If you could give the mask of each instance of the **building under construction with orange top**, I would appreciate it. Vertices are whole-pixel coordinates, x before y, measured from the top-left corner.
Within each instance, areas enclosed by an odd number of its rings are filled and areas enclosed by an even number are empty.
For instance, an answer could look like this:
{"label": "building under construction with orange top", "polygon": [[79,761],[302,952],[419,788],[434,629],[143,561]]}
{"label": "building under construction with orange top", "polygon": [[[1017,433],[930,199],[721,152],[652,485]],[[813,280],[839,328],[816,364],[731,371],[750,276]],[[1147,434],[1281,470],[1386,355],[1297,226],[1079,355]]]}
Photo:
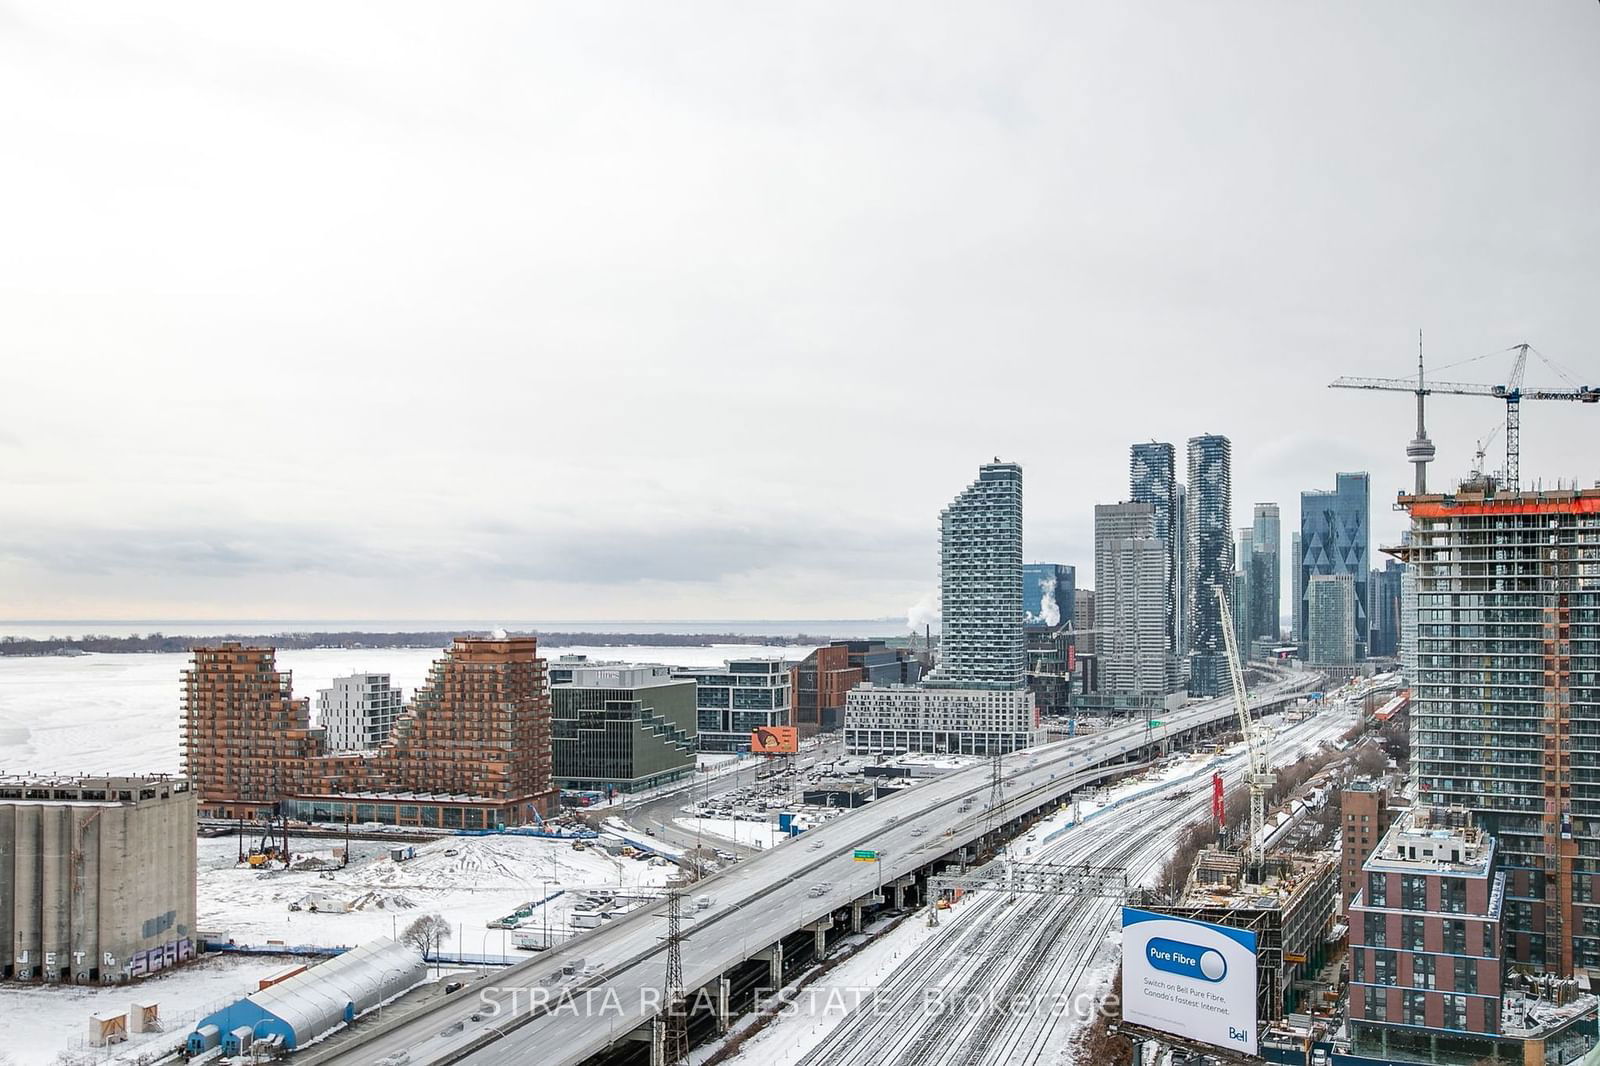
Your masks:
{"label": "building under construction with orange top", "polygon": [[321,729],[312,727],[308,700],[293,698],[291,673],[276,669],[274,649],[229,643],[194,649],[192,667],[184,672],[183,756],[186,773],[197,789],[200,817],[255,819],[277,813],[308,822],[366,822],[468,829],[520,824],[553,810],[556,795],[551,776],[551,715],[543,662],[534,637],[459,638],[438,661],[387,739],[374,751],[327,754]]}
{"label": "building under construction with orange top", "polygon": [[1453,493],[1400,496],[1399,502],[1411,515],[1411,545],[1403,551],[1416,574],[1417,662],[1413,691],[1413,769],[1421,805],[1470,809],[1476,822],[1497,837],[1508,875],[1504,918],[1509,956],[1517,962],[1564,977],[1600,974],[1600,727],[1600,489],[1506,493],[1481,477]]}

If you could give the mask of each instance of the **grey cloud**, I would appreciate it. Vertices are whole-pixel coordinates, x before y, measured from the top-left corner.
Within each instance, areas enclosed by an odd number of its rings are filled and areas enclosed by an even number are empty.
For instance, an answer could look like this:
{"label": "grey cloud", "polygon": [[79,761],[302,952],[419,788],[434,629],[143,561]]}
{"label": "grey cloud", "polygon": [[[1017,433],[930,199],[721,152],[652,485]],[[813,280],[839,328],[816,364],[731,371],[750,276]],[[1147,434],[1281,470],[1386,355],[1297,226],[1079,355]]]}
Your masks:
{"label": "grey cloud", "polygon": [[361,542],[345,530],[301,525],[223,528],[107,529],[14,529],[0,544],[0,557],[58,574],[133,575],[180,578],[251,578],[281,575],[318,574],[388,581],[438,579],[516,581],[612,586],[646,581],[702,584],[772,572],[813,572],[880,579],[924,577],[932,563],[931,537],[885,537],[872,531],[719,524],[668,529],[578,525],[561,531],[533,532],[500,522],[444,544]]}

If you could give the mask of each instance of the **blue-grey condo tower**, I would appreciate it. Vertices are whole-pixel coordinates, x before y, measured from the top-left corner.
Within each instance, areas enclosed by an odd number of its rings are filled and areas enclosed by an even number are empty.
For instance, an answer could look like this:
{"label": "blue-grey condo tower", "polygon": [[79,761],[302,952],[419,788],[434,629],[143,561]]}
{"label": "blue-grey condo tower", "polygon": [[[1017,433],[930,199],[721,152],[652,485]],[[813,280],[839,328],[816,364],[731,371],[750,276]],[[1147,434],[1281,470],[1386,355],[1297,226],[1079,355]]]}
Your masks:
{"label": "blue-grey condo tower", "polygon": [[1206,434],[1188,440],[1188,465],[1186,529],[1187,609],[1189,638],[1190,694],[1201,698],[1231,693],[1220,607],[1215,589],[1223,589],[1235,616],[1242,606],[1232,602],[1235,567],[1231,503],[1231,441],[1225,436]]}
{"label": "blue-grey condo tower", "polygon": [[1180,619],[1181,603],[1179,594],[1181,567],[1185,555],[1180,532],[1183,526],[1179,500],[1179,483],[1176,476],[1175,449],[1171,443],[1151,441],[1132,445],[1130,451],[1130,503],[1151,504],[1155,509],[1155,538],[1163,542],[1166,548],[1167,572],[1165,581],[1166,643],[1168,651],[1175,654],[1179,651],[1182,626]]}
{"label": "blue-grey condo tower", "polygon": [[941,512],[941,638],[939,663],[923,682],[929,687],[1013,690],[1026,687],[1026,646],[1023,599],[1022,476],[1019,464],[996,462],[982,466],[978,477]]}
{"label": "blue-grey condo tower", "polygon": [[1310,582],[1316,576],[1345,574],[1353,580],[1355,593],[1354,642],[1356,659],[1367,658],[1369,639],[1370,521],[1370,478],[1366,472],[1337,473],[1334,491],[1302,491],[1301,503],[1300,557],[1294,561],[1301,573],[1299,585],[1302,601],[1295,605],[1302,639],[1309,640]]}

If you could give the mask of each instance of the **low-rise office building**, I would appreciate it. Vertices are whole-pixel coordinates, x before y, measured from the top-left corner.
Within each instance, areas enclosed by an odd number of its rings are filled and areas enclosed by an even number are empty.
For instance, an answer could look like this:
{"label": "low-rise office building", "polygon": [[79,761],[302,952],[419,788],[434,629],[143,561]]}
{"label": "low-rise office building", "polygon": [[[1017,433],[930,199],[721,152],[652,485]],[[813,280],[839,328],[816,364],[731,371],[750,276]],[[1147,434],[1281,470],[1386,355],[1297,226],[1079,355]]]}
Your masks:
{"label": "low-rise office building", "polygon": [[558,788],[634,793],[692,775],[698,739],[696,685],[692,679],[671,676],[669,668],[646,665],[593,665],[572,667],[565,671],[566,681],[552,686],[553,773]]}
{"label": "low-rise office building", "polygon": [[723,668],[710,670],[676,669],[671,676],[694,682],[696,688],[698,750],[709,752],[736,752],[749,750],[751,734],[759,727],[792,726],[791,675],[788,664],[780,658],[751,658],[726,661]]}
{"label": "low-rise office building", "polygon": [[880,685],[915,684],[921,679],[922,665],[910,647],[891,646],[887,641],[875,639],[836,640],[813,652],[791,669],[791,688],[794,707],[794,723],[803,737],[842,728],[847,693],[862,682]]}
{"label": "low-rise office building", "polygon": [[1033,693],[1025,690],[968,689],[862,685],[852,690],[847,697],[844,736],[846,750],[853,754],[914,752],[980,754],[1007,753],[1031,745],[1037,737],[1039,719]]}

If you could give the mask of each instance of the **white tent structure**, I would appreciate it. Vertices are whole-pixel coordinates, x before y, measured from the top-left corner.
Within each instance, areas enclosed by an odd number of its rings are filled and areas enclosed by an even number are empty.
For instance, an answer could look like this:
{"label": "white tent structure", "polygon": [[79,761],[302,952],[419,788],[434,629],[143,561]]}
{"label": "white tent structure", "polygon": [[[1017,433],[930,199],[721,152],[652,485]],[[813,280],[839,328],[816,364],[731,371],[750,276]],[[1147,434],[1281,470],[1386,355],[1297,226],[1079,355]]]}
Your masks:
{"label": "white tent structure", "polygon": [[197,1021],[196,1031],[213,1024],[226,1033],[247,1025],[257,1040],[280,1034],[286,1048],[294,1050],[385,1001],[416,986],[426,978],[426,965],[414,947],[381,937],[335,957],[286,980],[255,993]]}

